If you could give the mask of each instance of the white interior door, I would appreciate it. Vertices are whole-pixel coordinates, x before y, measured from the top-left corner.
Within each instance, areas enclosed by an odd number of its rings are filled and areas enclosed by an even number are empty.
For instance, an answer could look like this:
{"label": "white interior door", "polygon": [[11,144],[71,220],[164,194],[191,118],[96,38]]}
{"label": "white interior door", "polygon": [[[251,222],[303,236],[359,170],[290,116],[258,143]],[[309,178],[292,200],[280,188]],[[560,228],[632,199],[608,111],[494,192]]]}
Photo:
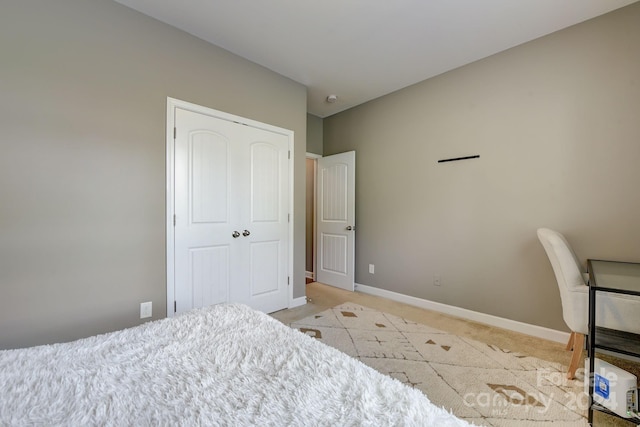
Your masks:
{"label": "white interior door", "polygon": [[317,260],[316,281],[351,291],[354,291],[355,253],[355,151],[323,157],[317,160],[317,248],[316,252]]}
{"label": "white interior door", "polygon": [[290,163],[288,138],[284,135],[247,126],[242,126],[241,160],[246,172],[242,172],[242,186],[239,194],[244,194],[244,202],[238,212],[238,230],[242,235],[237,239],[242,252],[234,269],[238,276],[238,283],[247,286],[233,286],[232,301],[245,303],[256,309],[269,313],[288,307],[288,297],[289,281],[287,262],[289,255],[289,167]]}
{"label": "white interior door", "polygon": [[225,302],[240,302],[267,313],[288,307],[289,209],[289,140],[286,135],[183,109],[175,108],[174,199],[174,311],[178,313],[194,308]]}

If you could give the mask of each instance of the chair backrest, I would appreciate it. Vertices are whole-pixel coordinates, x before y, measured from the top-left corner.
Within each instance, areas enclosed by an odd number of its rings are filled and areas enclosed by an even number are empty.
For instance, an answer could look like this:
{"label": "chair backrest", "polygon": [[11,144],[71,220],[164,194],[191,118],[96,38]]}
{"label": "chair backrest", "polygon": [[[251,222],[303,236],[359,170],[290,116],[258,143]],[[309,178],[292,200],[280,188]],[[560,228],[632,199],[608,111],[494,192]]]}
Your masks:
{"label": "chair backrest", "polygon": [[585,333],[587,326],[587,314],[588,290],[584,278],[585,271],[568,243],[562,234],[547,228],[539,228],[536,233],[546,252],[553,269],[559,287],[563,311],[563,318],[572,331]]}

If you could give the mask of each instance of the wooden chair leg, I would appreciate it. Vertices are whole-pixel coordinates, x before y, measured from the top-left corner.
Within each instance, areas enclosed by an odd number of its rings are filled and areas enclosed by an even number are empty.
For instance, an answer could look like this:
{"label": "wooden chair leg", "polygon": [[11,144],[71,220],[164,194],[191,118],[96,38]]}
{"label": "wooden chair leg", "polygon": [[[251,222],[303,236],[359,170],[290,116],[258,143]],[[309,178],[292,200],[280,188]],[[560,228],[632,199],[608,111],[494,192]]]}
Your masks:
{"label": "wooden chair leg", "polygon": [[575,373],[581,361],[584,346],[585,334],[575,333],[573,345],[573,349],[572,356],[567,374],[567,378],[571,380],[575,378]]}
{"label": "wooden chair leg", "polygon": [[566,347],[565,350],[569,351],[573,349],[574,342],[576,333],[572,331],[571,333]]}

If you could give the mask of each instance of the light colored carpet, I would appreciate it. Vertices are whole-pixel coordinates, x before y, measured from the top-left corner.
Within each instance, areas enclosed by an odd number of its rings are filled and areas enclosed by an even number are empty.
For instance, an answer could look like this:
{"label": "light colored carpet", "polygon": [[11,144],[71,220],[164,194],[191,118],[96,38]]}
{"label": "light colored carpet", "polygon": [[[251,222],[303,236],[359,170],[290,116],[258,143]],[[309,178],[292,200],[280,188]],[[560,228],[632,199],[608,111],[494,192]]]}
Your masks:
{"label": "light colored carpet", "polygon": [[464,337],[458,336],[360,305],[348,302],[292,323],[291,326],[357,359],[379,371],[423,391],[433,403],[451,410],[457,416],[479,425],[492,426],[546,426],[587,426],[586,415],[587,397],[583,390],[582,376],[570,382],[565,377],[566,368],[559,364],[516,353]]}

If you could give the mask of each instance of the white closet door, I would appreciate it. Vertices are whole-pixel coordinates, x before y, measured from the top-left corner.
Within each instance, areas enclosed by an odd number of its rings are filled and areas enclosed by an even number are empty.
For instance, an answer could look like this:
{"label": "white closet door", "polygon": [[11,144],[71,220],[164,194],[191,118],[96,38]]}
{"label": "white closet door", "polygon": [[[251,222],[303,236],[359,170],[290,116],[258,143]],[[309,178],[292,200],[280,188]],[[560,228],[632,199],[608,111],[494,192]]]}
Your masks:
{"label": "white closet door", "polygon": [[232,287],[232,301],[245,303],[264,312],[272,312],[288,307],[288,289],[287,260],[289,256],[288,247],[289,162],[288,155],[288,138],[284,135],[246,126],[241,128],[243,145],[240,155],[242,172],[236,175],[241,183],[239,191],[244,195],[242,204],[237,203],[238,211],[241,252],[232,271],[237,272],[238,280],[232,281],[243,285]]}
{"label": "white closet door", "polygon": [[175,289],[176,313],[203,306],[224,302],[241,302],[268,313],[288,306],[287,272],[288,242],[287,206],[288,202],[288,139],[282,135],[214,117],[176,108],[175,168]]}

